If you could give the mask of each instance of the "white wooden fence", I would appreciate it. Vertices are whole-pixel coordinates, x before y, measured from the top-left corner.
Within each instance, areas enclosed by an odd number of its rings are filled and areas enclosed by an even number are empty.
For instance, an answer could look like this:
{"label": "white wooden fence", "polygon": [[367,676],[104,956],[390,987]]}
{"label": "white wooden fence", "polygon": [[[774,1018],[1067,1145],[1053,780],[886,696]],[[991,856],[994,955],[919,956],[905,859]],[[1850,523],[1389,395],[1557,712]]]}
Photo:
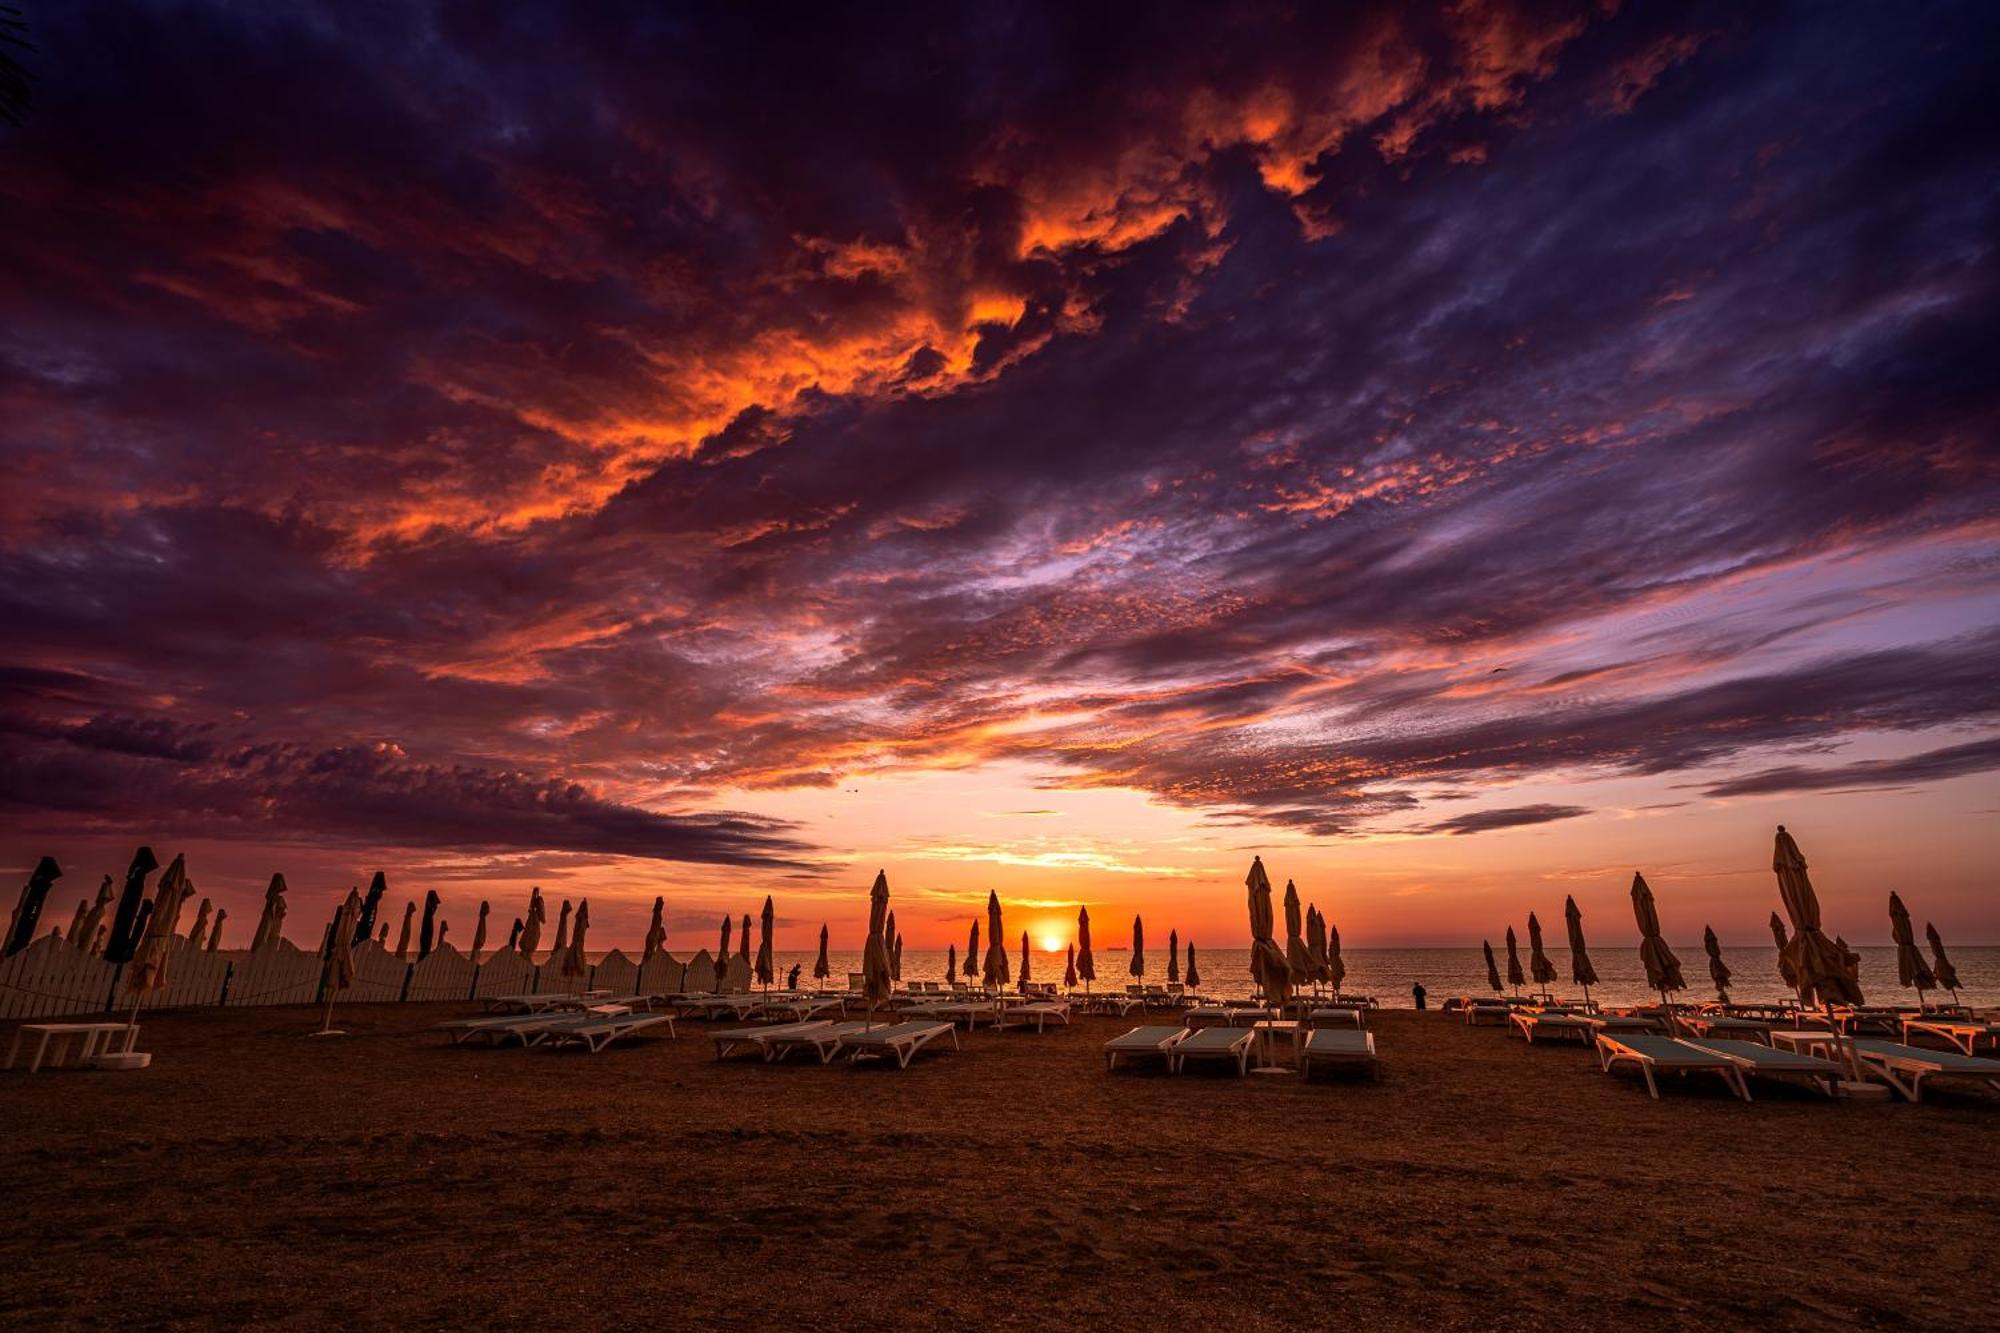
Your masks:
{"label": "white wooden fence", "polygon": [[[399,959],[370,940],[356,947],[354,983],[339,996],[344,1003],[462,1001],[485,996],[592,988],[624,993],[669,994],[714,987],[714,964],[705,950],[685,963],[660,953],[640,965],[613,949],[580,978],[563,976],[554,954],[537,966],[515,952],[497,952],[476,965],[448,943],[421,961]],[[179,938],[169,963],[165,988],[145,997],[146,1010],[216,1005],[243,1006],[315,1003],[324,998],[325,961],[286,942],[260,950],[196,950]],[[64,941],[44,936],[16,955],[0,960],[0,1021],[122,1011],[134,999],[121,988],[123,966],[79,953]],[[737,956],[730,960],[723,988],[736,991],[749,989],[749,966]]]}

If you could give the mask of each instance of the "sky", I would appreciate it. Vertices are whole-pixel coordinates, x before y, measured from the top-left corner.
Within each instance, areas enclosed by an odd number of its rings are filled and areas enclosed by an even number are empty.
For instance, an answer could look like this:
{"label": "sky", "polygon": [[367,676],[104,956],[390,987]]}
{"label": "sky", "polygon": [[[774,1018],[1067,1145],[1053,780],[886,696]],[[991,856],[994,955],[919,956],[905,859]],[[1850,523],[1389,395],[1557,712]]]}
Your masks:
{"label": "sky", "polygon": [[1133,914],[1217,948],[1246,942],[1243,879],[1252,855],[1329,915],[1349,946],[1471,943],[1576,899],[1607,944],[1634,937],[1626,888],[1645,871],[1671,938],[1764,939],[1777,823],[1805,848],[1833,930],[1878,943],[1892,888],[1956,942],[2000,942],[2000,385],[1992,358],[2000,326],[2000,23],[1988,5],[1921,5],[734,6],[26,3],[33,109],[0,142],[0,873],[61,861],[51,921],[148,843],[247,928],[271,872],[287,875],[293,934],[310,940],[345,889],[384,869],[393,905],[435,887],[462,938],[481,899],[517,915],[530,888],[591,901],[595,940],[636,944],[655,894],[667,898],[670,946],[775,897],[782,947],[860,943],[869,880],[886,869],[909,947],[943,947],[998,890],[1014,927],[1057,939],[1084,902],[1110,940]]}

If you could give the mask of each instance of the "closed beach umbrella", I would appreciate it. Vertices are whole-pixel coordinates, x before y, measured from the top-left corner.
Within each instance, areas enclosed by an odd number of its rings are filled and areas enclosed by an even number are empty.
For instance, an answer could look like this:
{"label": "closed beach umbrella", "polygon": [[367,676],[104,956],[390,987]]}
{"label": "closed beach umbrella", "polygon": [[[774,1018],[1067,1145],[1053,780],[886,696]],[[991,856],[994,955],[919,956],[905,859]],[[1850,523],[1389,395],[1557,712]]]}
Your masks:
{"label": "closed beach umbrella", "polygon": [[719,993],[726,989],[730,962],[732,955],[726,950],[715,956],[712,962],[713,974],[713,990]]}
{"label": "closed beach umbrella", "polygon": [[893,989],[888,942],[885,937],[889,892],[885,873],[879,870],[870,892],[869,930],[863,953],[863,993],[870,1007],[871,1019],[875,1008],[887,1001]]}
{"label": "closed beach umbrella", "polygon": [[1306,947],[1311,969],[1312,980],[1316,983],[1323,983],[1329,975],[1326,928],[1327,922],[1314,905],[1309,904],[1306,913]]}
{"label": "closed beach umbrella", "polygon": [[1185,984],[1191,990],[1199,987],[1201,983],[1197,965],[1196,948],[1194,943],[1191,939],[1187,947],[1187,966],[1185,976]]}
{"label": "closed beach umbrella", "polygon": [[215,952],[220,948],[224,924],[228,915],[226,908],[218,908],[215,915],[214,922],[209,935],[207,952]]}
{"label": "closed beach umbrella", "polygon": [[1659,993],[1669,1036],[1678,1035],[1670,1003],[1669,992],[1682,990],[1686,987],[1680,963],[1664,940],[1653,893],[1641,874],[1635,872],[1631,893],[1635,918],[1641,934],[1640,953],[1650,988]]}
{"label": "closed beach umbrella", "polygon": [[1296,990],[1310,981],[1312,974],[1311,958],[1303,939],[1303,921],[1301,901],[1294,883],[1288,880],[1283,901],[1287,933],[1285,952],[1289,983]]}
{"label": "closed beach umbrella", "polygon": [[1786,928],[1783,920],[1775,910],[1771,915],[1769,924],[1777,947],[1779,972],[1785,985],[1796,991],[1798,987],[1798,976],[1788,952],[1788,940]]}
{"label": "closed beach umbrella", "polygon": [[1718,939],[1711,926],[1704,926],[1704,948],[1708,958],[1710,974],[1720,1001],[1726,1006],[1729,1002],[1728,990],[1732,974],[1722,957]]}
{"label": "closed beach umbrella", "polygon": [[440,918],[438,922],[438,929],[435,944],[435,948],[442,948],[448,936],[448,921]]}
{"label": "closed beach umbrella", "polygon": [[1957,993],[1959,982],[1954,965],[1947,954],[1941,937],[1934,925],[1927,923],[1926,932],[1932,954],[1934,975],[1938,985],[1952,992],[1955,1004],[1958,1000]]}
{"label": "closed beach umbrella", "polygon": [[1143,924],[1140,917],[1135,916],[1132,931],[1132,943],[1127,973],[1135,978],[1143,978],[1145,969]]}
{"label": "closed beach umbrella", "polygon": [[1795,934],[1785,949],[1797,976],[1802,1003],[1812,1004],[1815,999],[1829,1009],[1835,1004],[1857,1005],[1864,1002],[1858,976],[1849,964],[1849,953],[1827,937],[1822,929],[1819,903],[1808,874],[1808,867],[1795,841],[1781,824],[1776,833],[1773,865],[1782,902]]}
{"label": "closed beach umbrella", "polygon": [[1004,987],[1010,979],[1010,966],[1006,951],[1002,943],[1003,933],[1002,915],[996,892],[990,891],[987,913],[987,935],[988,943],[983,966],[983,983],[990,987]]}
{"label": "closed beach umbrella", "polygon": [[1510,925],[1505,932],[1505,945],[1507,957],[1507,978],[1517,995],[1520,987],[1525,983],[1526,977],[1519,957],[1517,935]]}
{"label": "closed beach umbrella", "polygon": [[1581,925],[1581,914],[1572,896],[1566,896],[1565,915],[1573,983],[1583,987],[1586,1005],[1589,1003],[1589,987],[1597,983],[1598,979],[1588,955],[1584,936]]}
{"label": "closed beach umbrella", "polygon": [[103,953],[105,961],[115,963],[130,962],[138,940],[138,914],[145,895],[145,880],[159,865],[150,846],[140,846],[128,868],[118,898]]}
{"label": "closed beach umbrella", "polygon": [[980,976],[979,923],[976,917],[971,925],[968,941],[968,948],[963,960],[963,975],[969,979]]}
{"label": "closed beach umbrella", "polygon": [[1078,921],[1077,966],[1077,974],[1085,985],[1086,993],[1089,993],[1089,985],[1096,977],[1087,908],[1080,908]]}
{"label": "closed beach umbrella", "polygon": [[566,977],[581,977],[586,974],[587,966],[585,955],[585,938],[589,920],[587,899],[582,899],[577,905],[572,925],[572,932],[568,947],[563,956],[561,974]]}
{"label": "closed beach umbrella", "polygon": [[1923,991],[1937,988],[1937,979],[1916,945],[1910,917],[1898,894],[1893,891],[1889,897],[1889,911],[1892,928],[1892,938],[1897,950],[1899,984],[1917,989],[1920,1010],[1923,1006]]}
{"label": "closed beach umbrella", "polygon": [[[417,908],[415,902],[406,902],[406,908],[403,918],[395,954],[398,959],[407,959],[412,936],[412,926]],[[257,947],[254,943],[253,949]]]}
{"label": "closed beach umbrella", "polygon": [[54,858],[42,856],[24,886],[15,910],[12,928],[4,949],[5,956],[24,950],[33,940],[45,903],[54,883],[63,873]]}
{"label": "closed beach umbrella", "polygon": [[1180,984],[1179,947],[1177,929],[1170,929],[1168,958],[1167,965],[1167,982],[1171,985]]}
{"label": "closed beach umbrella", "polygon": [[[77,950],[88,953],[91,949],[107,909],[115,896],[112,877],[107,874],[102,879],[95,902],[91,906],[78,931],[73,934],[71,943]],[[217,916],[218,929],[221,917]]]}
{"label": "closed beach umbrella", "polygon": [[[206,936],[212,908],[211,900],[204,896],[198,902],[195,920],[188,934],[188,945],[191,950],[199,950]],[[79,920],[77,927],[82,926]]]}
{"label": "closed beach umbrella", "polygon": [[369,888],[362,900],[352,934],[351,944],[357,945],[370,938],[374,930],[379,906],[386,893],[386,874],[378,870],[373,874]]}
{"label": "closed beach umbrella", "polygon": [[656,896],[642,948],[642,964],[663,951],[665,937],[664,914],[664,896]]}
{"label": "closed beach umbrella", "polygon": [[490,901],[482,899],[478,912],[471,952],[471,960],[474,965],[478,964],[488,936],[490,909]]}
{"label": "closed beach umbrella", "polygon": [[559,963],[568,948],[569,932],[573,909],[571,902],[564,898],[558,914],[558,920],[552,944],[551,956]]}
{"label": "closed beach umbrella", "polygon": [[538,946],[542,927],[546,917],[546,906],[538,887],[532,888],[523,929],[519,937],[519,952],[531,962]]}
{"label": "closed beach umbrella", "polygon": [[419,960],[429,956],[437,945],[436,928],[437,914],[442,900],[434,889],[426,892],[419,934]]}
{"label": "closed beach umbrella", "polygon": [[946,966],[944,970],[944,984],[948,986],[956,985],[957,974],[957,956],[955,944],[948,944]]}
{"label": "closed beach umbrella", "polygon": [[1256,857],[1246,879],[1249,923],[1252,936],[1251,971],[1262,990],[1266,1004],[1283,1005],[1290,999],[1290,975],[1285,956],[1274,940],[1275,918],[1271,901],[1271,886],[1260,857]]}
{"label": "closed beach umbrella", "polygon": [[[80,933],[83,922],[88,913],[89,903],[87,899],[79,899],[68,927],[62,936],[63,940],[72,944]],[[205,929],[205,921],[209,908],[208,899],[202,898],[197,925]]]}
{"label": "closed beach umbrella", "polygon": [[745,963],[747,971],[752,959],[750,938],[752,925],[752,919],[749,914],[744,914],[741,920],[741,928],[739,936],[739,957]]}
{"label": "closed beach umbrella", "polygon": [[1337,995],[1343,985],[1346,973],[1341,950],[1341,942],[1337,928],[1329,921],[1324,923],[1327,942],[1327,980]]}
{"label": "closed beach umbrella", "polygon": [[125,989],[134,998],[133,1023],[146,995],[165,989],[168,978],[168,966],[179,916],[184,902],[194,891],[185,874],[184,857],[177,855],[160,879],[144,931],[125,972]]}
{"label": "closed beach umbrella", "polygon": [[819,949],[813,971],[814,979],[823,981],[831,977],[831,970],[828,950],[829,936],[827,925],[823,923],[819,941]]}
{"label": "closed beach umbrella", "polygon": [[519,953],[522,936],[525,929],[525,923],[522,918],[515,918],[512,923],[508,940],[505,948],[506,952]]}
{"label": "closed beach umbrella", "polygon": [[885,940],[889,953],[892,982],[899,982],[902,978],[899,951],[900,936],[897,925],[895,912],[891,910],[888,914],[885,927]]}
{"label": "closed beach umbrella", "polygon": [[1076,969],[1076,949],[1073,943],[1068,946],[1067,960],[1064,978],[1064,985],[1067,990],[1074,990],[1078,982],[1078,975]]}
{"label": "closed beach umbrella", "polygon": [[1549,985],[1558,978],[1556,969],[1545,953],[1542,932],[1536,914],[1531,911],[1528,920],[1530,947],[1530,973],[1535,983],[1542,986],[1545,1001],[1549,998]]}
{"label": "closed beach umbrella", "polygon": [[287,909],[285,898],[287,887],[283,874],[273,874],[267,888],[262,913],[251,944],[253,950],[274,947],[282,941],[282,928]]}
{"label": "closed beach umbrella", "polygon": [[1482,940],[1482,947],[1487,974],[1488,983],[1492,991],[1496,993],[1502,993],[1504,989],[1494,954],[1489,941]]}
{"label": "closed beach umbrella", "polygon": [[1021,935],[1021,958],[1018,981],[1018,985],[1021,993],[1027,994],[1030,984],[1030,976],[1031,966],[1029,937],[1028,932],[1024,930]]}
{"label": "closed beach umbrella", "polygon": [[338,910],[329,934],[329,953],[323,982],[326,998],[322,1028],[318,1035],[337,1035],[330,1026],[336,995],[352,986],[355,974],[353,951],[354,924],[362,911],[363,901],[357,890],[351,890]]}
{"label": "closed beach umbrella", "polygon": [[760,936],[754,971],[759,983],[767,988],[773,984],[775,977],[773,954],[774,904],[772,897],[768,894],[760,918]]}
{"label": "closed beach umbrella", "polygon": [[733,918],[726,915],[722,920],[720,938],[720,943],[717,958],[726,961],[731,954],[732,949],[731,945],[733,934]]}

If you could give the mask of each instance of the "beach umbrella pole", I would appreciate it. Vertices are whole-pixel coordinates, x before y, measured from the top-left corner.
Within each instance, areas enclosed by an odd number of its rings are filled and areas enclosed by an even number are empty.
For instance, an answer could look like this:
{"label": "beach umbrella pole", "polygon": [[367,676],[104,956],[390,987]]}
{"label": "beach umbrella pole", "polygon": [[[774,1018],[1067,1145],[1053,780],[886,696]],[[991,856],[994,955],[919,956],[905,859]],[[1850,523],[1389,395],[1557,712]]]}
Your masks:
{"label": "beach umbrella pole", "polygon": [[331,1021],[334,1008],[336,992],[330,991],[327,998],[324,1011],[322,1028],[308,1035],[318,1037],[337,1035],[345,1035],[343,1031],[331,1028]]}

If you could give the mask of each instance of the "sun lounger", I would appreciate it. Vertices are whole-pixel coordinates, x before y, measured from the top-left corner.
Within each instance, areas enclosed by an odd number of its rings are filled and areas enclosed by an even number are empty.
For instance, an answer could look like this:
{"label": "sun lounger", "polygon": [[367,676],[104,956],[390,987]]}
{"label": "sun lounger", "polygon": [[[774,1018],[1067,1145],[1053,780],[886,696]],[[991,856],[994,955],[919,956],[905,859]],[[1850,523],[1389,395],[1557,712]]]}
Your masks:
{"label": "sun lounger", "polygon": [[533,1030],[551,1021],[551,1015],[544,1013],[518,1013],[503,1016],[454,1020],[437,1024],[437,1028],[447,1034],[450,1044],[474,1044],[501,1045],[511,1038],[518,1038],[524,1046],[529,1045]]}
{"label": "sun lounger", "polygon": [[1215,1026],[1190,1031],[1189,1035],[1174,1045],[1169,1055],[1170,1070],[1175,1073],[1181,1073],[1190,1059],[1233,1062],[1240,1077],[1247,1072],[1251,1050],[1257,1034],[1251,1027]]}
{"label": "sun lounger", "polygon": [[485,998],[483,1002],[486,1009],[498,1013],[536,1013],[565,1008],[580,1008],[584,1002],[584,997],[574,993],[546,993],[491,996]]}
{"label": "sun lounger", "polygon": [[1137,1027],[1105,1043],[1103,1049],[1107,1062],[1107,1072],[1115,1070],[1120,1056],[1130,1059],[1146,1056],[1160,1056],[1165,1058],[1171,1067],[1172,1049],[1188,1035],[1188,1030],[1178,1025],[1154,1025]]}
{"label": "sun lounger", "polygon": [[665,1014],[628,1013],[612,1015],[593,1015],[581,1018],[552,1020],[535,1030],[527,1045],[545,1044],[552,1047],[580,1044],[593,1054],[600,1052],[613,1042],[659,1025],[665,1025],[670,1037],[675,1035],[672,1016]]}
{"label": "sun lounger", "polygon": [[810,1051],[821,1064],[829,1063],[838,1050],[843,1038],[871,1027],[867,1021],[847,1020],[811,1024],[789,1025],[799,1029],[789,1033],[774,1031],[759,1042],[767,1062],[782,1063],[796,1051]]}
{"label": "sun lounger", "polygon": [[1615,1015],[1583,1016],[1583,1021],[1589,1024],[1595,1034],[1617,1036],[1627,1034],[1656,1034],[1659,1030],[1659,1021],[1656,1017],[1640,1014]]}
{"label": "sun lounger", "polygon": [[1761,1038],[1767,1045],[1772,1026],[1769,1022],[1741,1017],[1708,1013],[1677,1016],[1676,1022],[1699,1037],[1736,1038]]}
{"label": "sun lounger", "polygon": [[711,1033],[717,1060],[725,1059],[740,1047],[751,1047],[762,1058],[769,1059],[773,1042],[783,1041],[834,1027],[833,1023],[826,1020],[812,1020],[791,1023],[729,1029]]}
{"label": "sun lounger", "polygon": [[1588,1046],[1598,1033],[1597,1020],[1585,1016],[1562,1013],[1534,1013],[1516,1010],[1510,1013],[1509,1018],[1512,1027],[1532,1045],[1539,1037],[1545,1040],[1570,1038]]}
{"label": "sun lounger", "polygon": [[963,1023],[970,1032],[982,1019],[991,1022],[997,1027],[1004,1009],[997,1000],[976,998],[939,1004],[931,1007],[924,1017],[951,1023]]}
{"label": "sun lounger", "polygon": [[1629,1033],[1615,1035],[1599,1032],[1596,1042],[1601,1068],[1607,1073],[1624,1064],[1636,1065],[1643,1074],[1649,1091],[1656,1101],[1659,1097],[1656,1073],[1714,1072],[1721,1076],[1732,1092],[1747,1102],[1751,1099],[1738,1061],[1680,1040],[1661,1036]]}
{"label": "sun lounger", "polygon": [[1507,1026],[1512,1008],[1502,1001],[1473,998],[1465,1001],[1462,1006],[1465,1022],[1468,1026],[1479,1025]]}
{"label": "sun lounger", "polygon": [[1759,1042],[1709,1037],[1687,1040],[1687,1044],[1732,1060],[1743,1073],[1770,1077],[1803,1077],[1812,1086],[1824,1083],[1824,1092],[1834,1096],[1843,1073],[1842,1066],[1832,1061],[1792,1051],[1780,1051]]}
{"label": "sun lounger", "polygon": [[954,1049],[959,1049],[956,1026],[948,1023],[908,1022],[870,1028],[847,1035],[840,1040],[839,1052],[848,1055],[851,1061],[873,1056],[893,1057],[901,1068],[906,1068],[915,1054],[933,1041],[949,1036]]}
{"label": "sun lounger", "polygon": [[1909,1044],[1912,1036],[1920,1033],[1940,1038],[1950,1043],[1968,1056],[1975,1056],[1977,1044],[1982,1041],[2000,1044],[2000,1024],[1926,1014],[1928,1015],[1905,1017],[1902,1021],[1904,1043]]}
{"label": "sun lounger", "polygon": [[1866,1071],[1879,1075],[1899,1093],[1912,1102],[1920,1101],[1924,1081],[1929,1078],[1946,1077],[1972,1079],[2000,1091],[2000,1060],[1965,1055],[1957,1051],[1942,1051],[1872,1038],[1855,1038],[1852,1044],[1858,1059]]}
{"label": "sun lounger", "polygon": [[1135,1009],[1143,1007],[1142,1002],[1137,999],[1120,994],[1110,993],[1093,993],[1085,996],[1083,1002],[1087,1012],[1123,1017],[1128,1015]]}
{"label": "sun lounger", "polygon": [[998,1015],[995,1025],[996,1029],[1002,1029],[1017,1023],[1025,1028],[1031,1022],[1037,1034],[1044,1032],[1047,1023],[1054,1022],[1068,1027],[1070,1021],[1069,1005],[1059,1001],[1041,1001],[1025,1004],[1008,1006]]}
{"label": "sun lounger", "polygon": [[1379,1067],[1373,1034],[1367,1031],[1321,1028],[1312,1031],[1300,1056],[1300,1069],[1302,1078],[1310,1078],[1314,1065],[1364,1064],[1373,1076],[1379,1077]]}
{"label": "sun lounger", "polygon": [[1322,1006],[1309,1007],[1305,1016],[1306,1027],[1314,1029],[1333,1027],[1350,1027],[1358,1029],[1365,1026],[1364,1009],[1358,1006]]}

